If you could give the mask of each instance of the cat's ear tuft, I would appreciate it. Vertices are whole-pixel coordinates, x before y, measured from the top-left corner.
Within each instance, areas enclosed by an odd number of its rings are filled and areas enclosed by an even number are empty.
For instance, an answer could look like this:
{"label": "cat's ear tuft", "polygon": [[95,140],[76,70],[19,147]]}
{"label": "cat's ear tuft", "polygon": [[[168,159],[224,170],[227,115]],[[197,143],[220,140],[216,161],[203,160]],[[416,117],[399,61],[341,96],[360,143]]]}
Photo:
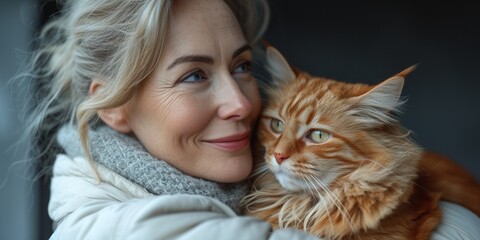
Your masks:
{"label": "cat's ear tuft", "polygon": [[378,110],[384,109],[387,111],[391,111],[396,109],[401,103],[400,98],[404,83],[404,78],[399,76],[394,76],[373,87],[370,91],[358,97],[359,99],[359,104],[365,105],[377,108]]}
{"label": "cat's ear tuft", "polygon": [[416,64],[411,66],[405,69],[399,73],[394,76],[404,77],[402,78],[404,78],[416,69],[418,65],[418,63]]}
{"label": "cat's ear tuft", "polygon": [[401,94],[404,83],[404,77],[400,75],[395,76],[390,78],[375,86],[367,92],[351,99],[354,103],[352,112],[357,118],[357,120],[370,126],[373,126],[381,124],[388,124],[396,122],[396,113],[400,112],[400,107],[405,101],[401,98]]}
{"label": "cat's ear tuft", "polygon": [[275,84],[283,82],[288,82],[294,80],[296,77],[294,72],[286,60],[283,56],[278,50],[273,47],[269,46],[266,50],[266,54],[267,64],[266,68],[271,74]]}

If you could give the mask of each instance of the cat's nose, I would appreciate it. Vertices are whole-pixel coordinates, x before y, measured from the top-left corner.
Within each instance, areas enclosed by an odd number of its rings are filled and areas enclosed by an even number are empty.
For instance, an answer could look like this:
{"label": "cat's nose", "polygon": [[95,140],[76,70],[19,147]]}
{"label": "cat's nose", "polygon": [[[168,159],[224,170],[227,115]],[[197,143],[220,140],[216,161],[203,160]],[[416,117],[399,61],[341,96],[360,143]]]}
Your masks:
{"label": "cat's nose", "polygon": [[286,159],[290,156],[289,155],[281,153],[274,153],[274,158],[275,156],[276,161],[279,165]]}

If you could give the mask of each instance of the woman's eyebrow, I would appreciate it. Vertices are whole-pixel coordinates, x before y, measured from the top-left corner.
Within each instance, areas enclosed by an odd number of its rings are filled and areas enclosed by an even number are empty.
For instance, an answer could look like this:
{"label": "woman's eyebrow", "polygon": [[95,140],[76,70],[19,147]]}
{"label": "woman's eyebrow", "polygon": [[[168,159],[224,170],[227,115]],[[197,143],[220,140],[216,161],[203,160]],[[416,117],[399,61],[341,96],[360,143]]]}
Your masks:
{"label": "woman's eyebrow", "polygon": [[186,55],[188,56],[183,56],[176,59],[167,67],[167,70],[169,70],[175,66],[181,63],[188,62],[200,62],[209,64],[213,64],[214,62],[213,58],[209,56],[201,55]]}
{"label": "woman's eyebrow", "polygon": [[251,50],[251,46],[248,44],[246,44],[242,46],[236,50],[234,52],[232,55],[232,59],[238,56],[245,51],[250,50]]}
{"label": "woman's eyebrow", "polygon": [[[186,56],[182,56],[174,60],[167,68],[167,70],[169,70],[179,64],[186,62],[200,62],[209,64],[213,64],[214,62],[213,58],[209,56],[203,55],[188,55]],[[245,44],[233,52],[235,53],[232,54],[232,58],[234,58],[238,56],[245,51],[250,50],[251,50],[251,46],[249,44]]]}

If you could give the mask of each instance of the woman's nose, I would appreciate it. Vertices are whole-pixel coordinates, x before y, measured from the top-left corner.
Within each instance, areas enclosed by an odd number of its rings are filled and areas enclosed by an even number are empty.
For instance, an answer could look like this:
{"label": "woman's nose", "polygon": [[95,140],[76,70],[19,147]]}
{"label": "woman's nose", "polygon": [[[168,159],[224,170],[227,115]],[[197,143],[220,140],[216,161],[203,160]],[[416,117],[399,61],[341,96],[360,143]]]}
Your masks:
{"label": "woman's nose", "polygon": [[252,109],[252,104],[250,100],[235,80],[232,78],[227,80],[223,87],[221,88],[222,102],[218,110],[218,114],[220,118],[225,119],[243,119],[247,117],[251,113]]}

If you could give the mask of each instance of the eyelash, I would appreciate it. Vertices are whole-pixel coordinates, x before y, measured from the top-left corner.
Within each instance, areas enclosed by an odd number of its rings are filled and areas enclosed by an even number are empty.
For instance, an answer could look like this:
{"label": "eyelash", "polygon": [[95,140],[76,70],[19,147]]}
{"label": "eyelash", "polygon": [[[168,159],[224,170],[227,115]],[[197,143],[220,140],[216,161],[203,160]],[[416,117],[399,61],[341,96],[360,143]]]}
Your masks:
{"label": "eyelash", "polygon": [[[206,80],[207,79],[206,75],[203,70],[199,69],[195,69],[193,70],[182,77],[180,78],[179,82],[193,83]],[[200,75],[201,79],[197,81],[185,81],[190,77],[196,75]]]}
{"label": "eyelash", "polygon": [[238,73],[250,73],[251,71],[251,61],[246,60],[244,61],[243,61],[238,64],[237,64],[232,73],[235,73],[235,71],[238,67],[243,66],[244,66],[247,68],[241,72]]}
{"label": "eyelash", "polygon": [[[180,78],[178,82],[181,83],[183,82],[188,83],[192,83],[201,82],[207,79],[206,73],[202,70],[197,68],[186,74],[182,77]],[[243,74],[250,73],[251,71],[251,61],[245,60],[236,65],[236,66],[232,72],[232,74]],[[189,78],[195,76],[195,75],[199,75],[201,79],[197,80],[189,81],[186,80]],[[236,71],[239,67],[243,67],[244,65],[245,69],[240,71],[241,72],[236,72]]]}

